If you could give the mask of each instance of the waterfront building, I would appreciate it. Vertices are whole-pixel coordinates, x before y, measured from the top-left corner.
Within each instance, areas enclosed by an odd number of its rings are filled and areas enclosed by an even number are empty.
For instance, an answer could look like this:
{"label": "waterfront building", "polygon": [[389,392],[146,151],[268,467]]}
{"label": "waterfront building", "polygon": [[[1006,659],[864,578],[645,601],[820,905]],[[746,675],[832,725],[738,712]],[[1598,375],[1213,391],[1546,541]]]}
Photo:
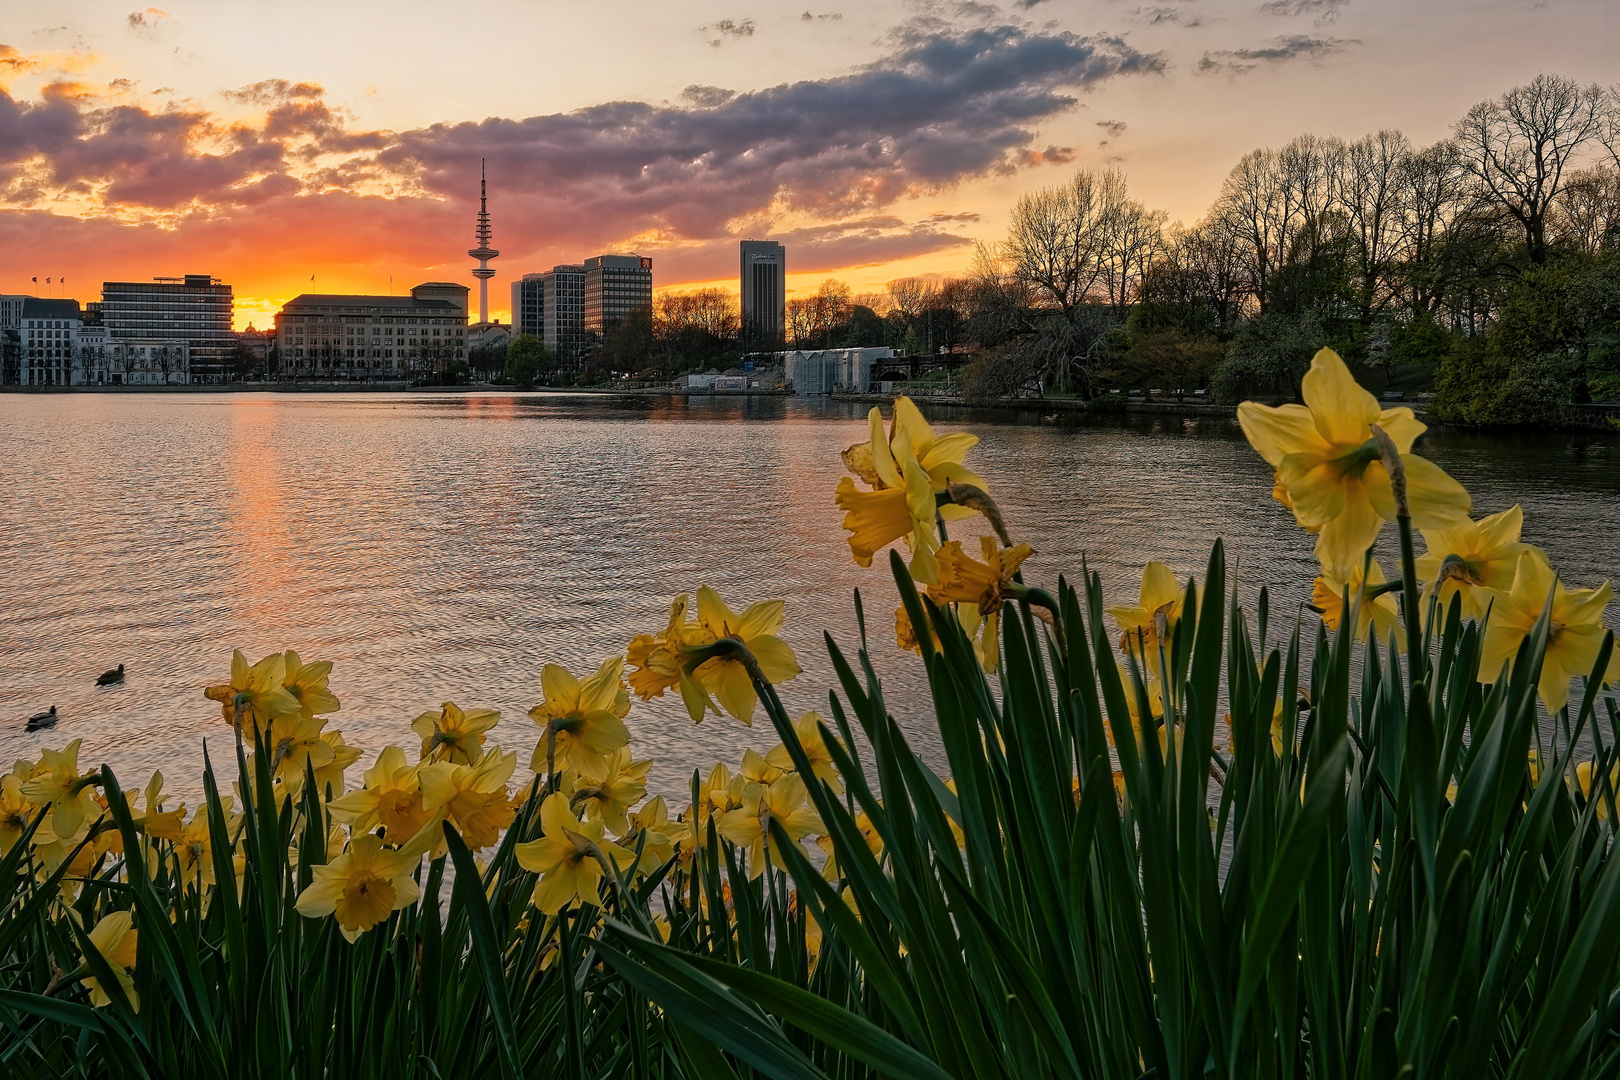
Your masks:
{"label": "waterfront building", "polygon": [[893,352],[888,346],[829,350],[793,351],[783,355],[787,377],[793,384],[795,395],[824,395],[839,391],[867,394],[871,385],[871,369],[875,360],[892,358]]}
{"label": "waterfront building", "polygon": [[466,359],[467,304],[468,288],[453,283],[431,282],[415,286],[407,297],[352,294],[303,294],[288,301],[276,315],[275,346],[282,376],[354,380],[400,379],[443,370],[453,361]]}
{"label": "waterfront building", "polygon": [[151,337],[124,340],[108,335],[104,349],[104,363],[110,385],[140,386],[159,385],[184,385],[191,382],[191,341],[183,338],[166,339]]}
{"label": "waterfront building", "polygon": [[574,371],[583,366],[590,340],[585,330],[584,307],[585,269],[583,265],[562,264],[541,275],[541,302],[543,333],[539,335],[553,354],[560,369]]}
{"label": "waterfront building", "polygon": [[235,334],[238,345],[261,369],[269,360],[275,341],[275,332],[269,329],[259,330],[251,322],[246,329]]}
{"label": "waterfront building", "polygon": [[543,340],[545,332],[544,273],[529,273],[511,285],[511,326],[515,334],[532,336]]}
{"label": "waterfront building", "polygon": [[11,330],[16,330],[20,327],[22,308],[25,302],[34,298],[24,294],[0,294],[0,331]]}
{"label": "waterfront building", "polygon": [[745,336],[752,344],[768,350],[783,337],[785,324],[785,247],[774,241],[745,240],[740,243],[740,285],[742,322]]}
{"label": "waterfront building", "polygon": [[82,317],[77,300],[25,297],[19,309],[18,339],[20,348],[18,382],[23,385],[42,386],[67,386],[79,381],[75,377]]}
{"label": "waterfront building", "polygon": [[173,348],[173,342],[185,342],[189,382],[222,382],[227,379],[229,359],[235,344],[232,323],[234,301],[232,287],[206,274],[189,274],[182,277],[158,277],[149,282],[104,282],[99,308],[110,346],[147,347]]}
{"label": "waterfront building", "polygon": [[582,307],[584,331],[599,341],[638,308],[650,308],[652,300],[652,259],[630,255],[601,255],[587,259],[583,265],[583,284]]}
{"label": "waterfront building", "polygon": [[512,325],[494,322],[471,324],[467,329],[467,347],[470,353],[476,350],[488,351],[506,346],[514,335]]}
{"label": "waterfront building", "polygon": [[489,324],[488,293],[488,279],[494,276],[496,271],[488,266],[489,260],[499,256],[499,252],[491,248],[492,233],[489,214],[487,210],[487,190],[484,172],[484,164],[481,158],[480,197],[480,208],[475,229],[475,237],[479,246],[468,251],[468,256],[479,260],[479,266],[471,271],[473,276],[479,280],[479,323]]}

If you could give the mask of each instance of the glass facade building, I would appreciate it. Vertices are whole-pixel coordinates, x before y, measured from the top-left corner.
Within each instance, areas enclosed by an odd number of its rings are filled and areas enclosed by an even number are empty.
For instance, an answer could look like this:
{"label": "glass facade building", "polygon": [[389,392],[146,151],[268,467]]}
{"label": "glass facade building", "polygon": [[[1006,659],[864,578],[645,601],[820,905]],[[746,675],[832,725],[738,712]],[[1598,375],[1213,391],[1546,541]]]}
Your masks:
{"label": "glass facade building", "polygon": [[749,348],[770,350],[783,338],[785,318],[785,248],[779,242],[744,240],[740,246],[740,288],[742,315],[745,336],[749,339]]}
{"label": "glass facade building", "polygon": [[633,255],[601,255],[586,260],[583,265],[583,320],[584,330],[600,339],[639,308],[650,308],[652,300],[652,259]]}
{"label": "glass facade building", "polygon": [[184,342],[188,354],[190,382],[223,382],[227,378],[229,358],[235,343],[232,327],[234,298],[231,287],[207,275],[186,275],[182,277],[155,278],[150,282],[105,282],[102,287],[101,316],[108,333],[109,345],[140,346],[142,342],[167,343]]}

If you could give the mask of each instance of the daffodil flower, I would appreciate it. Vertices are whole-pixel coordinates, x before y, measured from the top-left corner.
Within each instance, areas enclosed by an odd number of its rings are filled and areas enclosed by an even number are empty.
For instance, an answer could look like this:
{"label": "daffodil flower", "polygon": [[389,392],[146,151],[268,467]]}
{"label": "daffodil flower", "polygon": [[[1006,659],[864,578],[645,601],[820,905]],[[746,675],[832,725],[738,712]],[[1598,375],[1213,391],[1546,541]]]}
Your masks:
{"label": "daffodil flower", "polygon": [[627,661],[637,668],[629,676],[630,687],[643,701],[661,697],[667,689],[678,686],[689,714],[698,722],[710,706],[708,696],[690,672],[698,651],[714,642],[714,635],[700,625],[687,620],[688,598],[684,593],[672,603],[667,628],[659,635],[637,635],[627,648]]}
{"label": "daffodil flower", "polygon": [[275,718],[300,711],[301,703],[285,686],[286,659],[283,653],[273,653],[250,666],[240,650],[235,650],[232,657],[231,678],[228,683],[207,687],[204,696],[221,703],[223,719],[249,738],[258,734]]}
{"label": "daffodil flower", "polygon": [[1615,800],[1620,801],[1620,762],[1616,762],[1611,768],[1608,778],[1608,795],[1601,791],[1594,793],[1593,783],[1595,772],[1595,762],[1589,759],[1578,763],[1576,767],[1575,780],[1583,798],[1590,802],[1596,799],[1596,815],[1599,820],[1607,820],[1609,816],[1609,803],[1611,795]]}
{"label": "daffodil flower", "polygon": [[1450,527],[1466,517],[1471,505],[1467,492],[1439,467],[1410,453],[1413,442],[1426,429],[1406,407],[1381,410],[1376,398],[1358,385],[1336,352],[1324,348],[1317,353],[1301,385],[1305,405],[1288,404],[1273,408],[1248,401],[1239,406],[1238,419],[1250,443],[1276,471],[1274,494],[1292,510],[1299,525],[1318,536],[1316,553],[1322,565],[1347,575],[1373,543],[1384,520],[1394,520],[1397,510],[1390,480],[1371,429],[1375,423],[1392,439],[1404,465],[1411,518],[1419,529]]}
{"label": "daffodil flower", "polygon": [[758,877],[763,871],[767,854],[778,867],[785,865],[782,852],[767,825],[772,820],[778,822],[793,841],[802,843],[804,838],[822,827],[818,815],[806,805],[807,791],[803,780],[797,773],[787,773],[770,785],[751,784],[745,789],[741,806],[724,814],[717,823],[718,832],[732,843],[748,849],[750,879]]}
{"label": "daffodil flower", "polygon": [[577,765],[591,759],[598,760],[629,742],[629,733],[622,719],[629,711],[629,696],[623,681],[624,657],[611,657],[588,679],[582,682],[560,665],[544,665],[541,678],[544,701],[529,711],[528,716],[544,730],[531,759],[531,770],[539,774],[548,771],[548,754],[556,766]]}
{"label": "daffodil flower", "polygon": [[[775,600],[756,603],[740,614],[734,613],[711,587],[704,586],[696,592],[698,624],[715,640],[727,638],[740,642],[753,657],[763,678],[772,685],[794,679],[801,671],[792,649],[776,635],[783,622],[783,601]],[[741,658],[730,655],[717,655],[703,661],[693,672],[705,693],[714,695],[723,711],[750,725],[757,702],[757,695],[748,669]],[[701,719],[701,712],[693,716],[694,721]]]}
{"label": "daffodil flower", "polygon": [[565,907],[585,903],[601,907],[600,884],[604,874],[601,860],[610,861],[617,870],[624,870],[634,861],[632,853],[606,840],[602,820],[580,821],[570,809],[568,798],[562,792],[546,796],[539,809],[543,835],[536,840],[515,845],[514,854],[520,867],[540,875],[531,897],[533,905],[545,915],[554,915]]}
{"label": "daffodil flower", "polygon": [[[803,750],[810,763],[812,774],[829,785],[834,793],[843,793],[842,785],[822,733],[823,719],[819,713],[811,711],[806,713],[794,723],[794,731]],[[765,762],[782,773],[794,771],[793,759],[785,744],[779,744],[765,755]]]}
{"label": "daffodil flower", "polygon": [[27,761],[18,761],[11,771],[0,777],[0,857],[18,843],[40,808],[23,794],[23,784],[33,776]]}
{"label": "daffodil flower", "polygon": [[1160,637],[1159,623],[1162,618],[1167,633],[1173,630],[1181,618],[1186,598],[1186,588],[1178,582],[1169,567],[1162,562],[1150,561],[1144,568],[1137,604],[1108,607],[1105,612],[1114,618],[1121,631],[1120,649],[1135,655],[1157,672]]}
{"label": "daffodil flower", "polygon": [[324,796],[328,789],[341,794],[345,787],[344,772],[359,759],[361,749],[345,743],[342,731],[326,730],[321,733],[321,739],[331,748],[332,756],[325,764],[317,766],[313,772],[317,789]]}
{"label": "daffodil flower", "polygon": [[328,687],[328,679],[333,666],[330,661],[303,663],[296,651],[287,650],[284,655],[284,667],[283,686],[298,702],[301,710],[308,718],[340,711],[340,702]]}
{"label": "daffodil flower", "polygon": [[462,710],[452,702],[446,701],[439,712],[424,712],[413,721],[412,728],[422,739],[421,758],[423,762],[447,762],[460,765],[469,764],[480,756],[489,730],[499,722],[499,711],[486,709]]}
{"label": "daffodil flower", "polygon": [[[107,963],[130,1005],[138,1013],[140,1005],[139,998],[134,986],[132,974],[137,962],[138,932],[133,926],[132,912],[118,911],[104,916],[88,934],[89,943]],[[93,1007],[105,1007],[111,1004],[111,997],[95,977],[89,977],[84,980]]]}
{"label": "daffodil flower", "polygon": [[96,815],[99,809],[89,788],[89,782],[94,776],[80,775],[77,760],[82,740],[75,739],[60,751],[44,749],[39,767],[30,778],[20,785],[20,794],[32,804],[51,807],[48,821],[55,836],[64,839],[75,835],[86,820]]}
{"label": "daffodil flower", "polygon": [[848,541],[854,560],[862,567],[869,567],[876,552],[903,538],[912,555],[908,568],[914,578],[928,584],[938,579],[938,567],[935,554],[940,544],[935,528],[937,510],[935,494],[926,474],[914,461],[905,461],[895,486],[869,491],[860,490],[847,476],[840,478],[835,497],[836,506],[846,512],[842,528],[851,532]]}
{"label": "daffodil flower", "polygon": [[1612,596],[1612,588],[1606,581],[1599,589],[1567,590],[1539,551],[1531,547],[1520,555],[1511,588],[1507,591],[1493,591],[1479,666],[1479,681],[1493,683],[1509,668],[1523,640],[1533,631],[1544,610],[1551,604],[1549,633],[1537,691],[1548,710],[1556,712],[1567,703],[1571,676],[1591,676],[1606,630],[1601,617]]}
{"label": "daffodil flower", "polygon": [[613,751],[605,757],[582,761],[572,777],[572,788],[569,792],[571,806],[582,806],[586,819],[600,819],[609,829],[621,834],[628,829],[626,814],[628,807],[643,799],[646,791],[646,776],[652,764],[650,760],[632,761],[630,748],[626,746]]}
{"label": "daffodil flower", "polygon": [[676,825],[669,820],[665,799],[661,796],[655,796],[629,815],[629,829],[618,842],[618,846],[633,854],[638,844],[642,846],[642,859],[633,872],[640,873],[649,872],[664,864],[674,855],[674,844],[670,836]]}
{"label": "daffodil flower", "polygon": [[381,826],[387,842],[399,844],[416,835],[432,817],[423,800],[420,775],[421,767],[407,764],[404,749],[393,745],[385,747],[371,767],[363,773],[364,786],[331,801],[328,808],[333,818],[349,825],[355,832],[369,832]]}
{"label": "daffodil flower", "polygon": [[[468,848],[474,851],[493,845],[514,819],[516,811],[506,785],[515,770],[517,756],[493,747],[474,764],[439,762],[423,766],[420,775],[424,808],[431,816],[443,812],[455,826]],[[440,838],[434,845],[434,855],[443,854],[445,842]]]}
{"label": "daffodil flower", "polygon": [[1371,628],[1376,628],[1378,640],[1385,641],[1400,625],[1400,615],[1394,596],[1388,592],[1380,592],[1376,587],[1385,584],[1386,577],[1375,559],[1370,564],[1364,579],[1361,569],[1352,570],[1347,576],[1336,569],[1326,567],[1313,584],[1312,603],[1320,611],[1323,622],[1330,631],[1337,631],[1345,611],[1346,597],[1358,598],[1357,621],[1354,634],[1357,641],[1365,641]]}
{"label": "daffodil flower", "polygon": [[300,913],[311,919],[333,914],[345,939],[352,942],[369,929],[387,920],[391,913],[413,904],[420,897],[420,887],[412,876],[420,861],[420,853],[385,848],[382,839],[370,834],[357,834],[351,839],[346,850],[327,864],[313,868],[313,883],[299,895],[295,906]]}
{"label": "daffodil flower", "polygon": [[[915,460],[929,480],[932,492],[945,492],[950,483],[964,484],[988,491],[986,482],[963,465],[964,456],[979,442],[979,437],[968,432],[937,436],[911,399],[901,395],[894,400],[889,432],[884,432],[880,408],[873,408],[868,414],[869,438],[867,442],[855,444],[843,452],[842,457],[847,468],[873,489],[901,487],[899,463],[909,458]],[[947,503],[939,507],[939,515],[948,521],[969,517],[976,512],[970,508]]]}
{"label": "daffodil flower", "polygon": [[325,721],[299,711],[279,717],[271,721],[266,741],[270,758],[270,767],[275,779],[294,792],[301,789],[307,765],[318,770],[330,764],[335,755],[332,746],[322,739],[322,731]]}
{"label": "daffodil flower", "polygon": [[1511,589],[1519,558],[1530,546],[1519,541],[1523,523],[1523,510],[1517,505],[1508,510],[1476,521],[1464,519],[1450,526],[1421,530],[1429,550],[1416,560],[1416,571],[1428,590],[1436,591],[1443,615],[1453,596],[1462,595],[1462,616],[1483,620],[1490,601],[1490,590],[1507,591]]}

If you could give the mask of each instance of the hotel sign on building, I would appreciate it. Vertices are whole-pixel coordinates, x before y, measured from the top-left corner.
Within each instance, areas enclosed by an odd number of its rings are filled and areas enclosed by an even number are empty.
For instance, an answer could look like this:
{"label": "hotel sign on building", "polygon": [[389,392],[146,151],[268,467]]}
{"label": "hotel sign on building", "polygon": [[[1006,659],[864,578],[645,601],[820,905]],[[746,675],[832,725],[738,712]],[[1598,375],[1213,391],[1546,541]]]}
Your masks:
{"label": "hotel sign on building", "polygon": [[280,375],[350,380],[399,379],[445,370],[454,361],[466,361],[468,288],[452,283],[430,282],[415,286],[407,297],[352,294],[303,294],[286,303],[276,317],[276,351]]}

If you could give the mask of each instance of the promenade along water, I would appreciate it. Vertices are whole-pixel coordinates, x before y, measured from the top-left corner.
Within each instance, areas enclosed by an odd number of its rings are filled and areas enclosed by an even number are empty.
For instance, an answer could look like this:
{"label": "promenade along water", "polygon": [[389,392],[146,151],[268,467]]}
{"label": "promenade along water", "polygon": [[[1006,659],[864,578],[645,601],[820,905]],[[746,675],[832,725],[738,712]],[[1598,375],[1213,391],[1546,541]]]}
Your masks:
{"label": "promenade along water", "polygon": [[[217,763],[233,754],[230,733],[200,689],[226,676],[233,646],[254,658],[281,647],[337,663],[331,683],[345,704],[334,725],[371,756],[389,741],[411,745],[410,719],[446,700],[503,711],[493,735],[527,762],[538,732],[524,713],[540,699],[539,669],[550,661],[581,671],[665,623],[670,598],[707,582],[736,606],[767,597],[787,600],[785,633],[806,671],[782,691],[791,710],[825,709],[833,677],[820,636],[826,628],[851,652],[857,643],[852,592],[861,588],[884,690],[917,749],[943,763],[915,657],[893,647],[894,587],[883,560],[864,571],[851,561],[832,499],[843,447],[864,437],[866,406],[800,399],[628,399],[558,395],[190,395],[0,396],[0,762],[83,738],[82,763],[108,762],[132,779],[160,767],[176,792],[197,792],[205,737]],[[1312,542],[1270,498],[1271,474],[1230,423],[1162,418],[1041,425],[1038,415],[942,410],[934,422],[982,436],[972,460],[999,498],[1015,536],[1036,548],[1025,577],[1048,584],[1086,564],[1102,573],[1111,598],[1132,596],[1144,561],[1163,559],[1181,575],[1202,572],[1212,540],[1220,536],[1248,595],[1269,585],[1275,626],[1286,626],[1310,595]],[[1480,514],[1523,504],[1526,540],[1544,546],[1572,586],[1620,576],[1620,440],[1600,434],[1510,438],[1435,432],[1421,448],[1471,489]],[[776,742],[764,719],[752,731],[719,717],[694,727],[676,699],[635,704],[628,721],[639,755],[656,758],[650,785],[681,803],[690,770]],[[54,703],[62,719],[54,731],[24,734],[23,718]],[[121,661],[130,674],[122,687],[95,688],[94,676]]]}

